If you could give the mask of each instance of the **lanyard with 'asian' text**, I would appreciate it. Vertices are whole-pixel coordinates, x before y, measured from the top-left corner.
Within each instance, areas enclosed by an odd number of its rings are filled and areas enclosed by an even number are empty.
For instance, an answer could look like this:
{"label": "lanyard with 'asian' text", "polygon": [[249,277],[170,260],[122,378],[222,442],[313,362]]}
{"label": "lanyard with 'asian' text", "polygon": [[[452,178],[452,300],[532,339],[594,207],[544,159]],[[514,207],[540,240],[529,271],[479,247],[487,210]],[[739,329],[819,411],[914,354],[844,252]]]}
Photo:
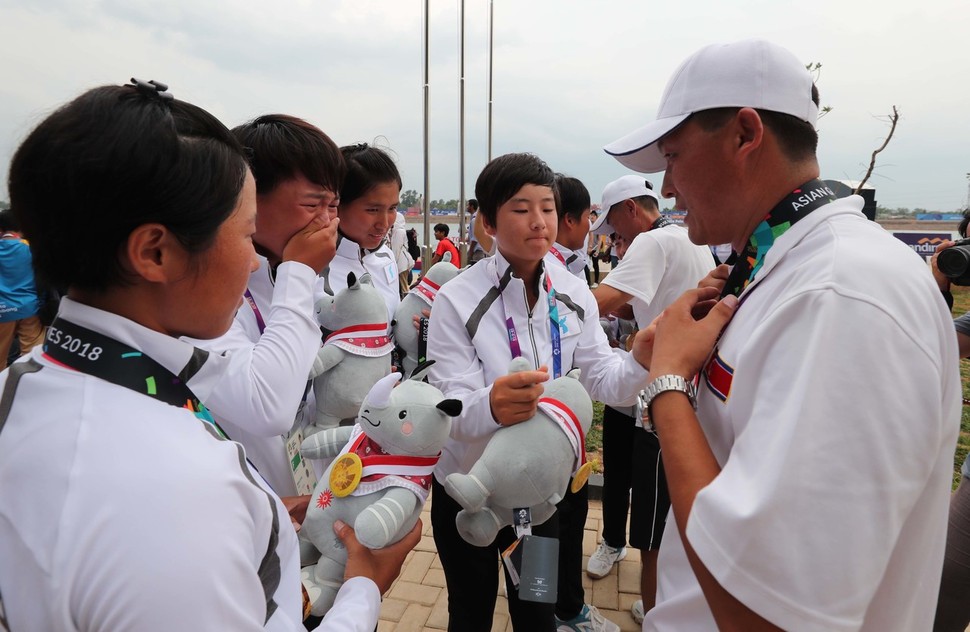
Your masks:
{"label": "lanyard with 'asian' text", "polygon": [[188,363],[177,376],[149,356],[138,350],[107,336],[59,317],[49,327],[44,346],[44,356],[60,365],[102,379],[171,405],[191,411],[196,417],[209,424],[224,438],[228,438],[209,412],[186,384],[204,363],[209,354],[203,350],[197,349]]}
{"label": "lanyard with 'asian' text", "polygon": [[722,298],[729,295],[739,296],[755,277],[762,266],[767,253],[776,240],[798,221],[813,211],[837,199],[832,190],[817,178],[807,182],[790,193],[773,208],[754,230],[743,250],[738,254],[737,261],[729,276],[721,295]]}
{"label": "lanyard with 'asian' text", "polygon": [[[545,273],[545,286],[549,308],[550,335],[551,339],[553,360],[553,377],[558,379],[562,374],[561,340],[559,319],[555,293],[549,274]],[[512,317],[509,313],[504,300],[500,295],[506,319],[506,325],[510,348],[513,358],[522,356],[519,340]]]}

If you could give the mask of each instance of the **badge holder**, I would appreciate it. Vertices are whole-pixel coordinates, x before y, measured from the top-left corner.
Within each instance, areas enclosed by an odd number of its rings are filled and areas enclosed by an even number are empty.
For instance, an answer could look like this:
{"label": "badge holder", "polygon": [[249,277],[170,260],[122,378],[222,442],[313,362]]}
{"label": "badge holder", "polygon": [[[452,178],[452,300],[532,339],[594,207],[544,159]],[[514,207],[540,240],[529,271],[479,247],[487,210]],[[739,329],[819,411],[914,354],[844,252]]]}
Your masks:
{"label": "badge holder", "polygon": [[317,482],[317,476],[310,462],[303,458],[300,449],[304,439],[303,429],[295,429],[287,435],[285,446],[296,490],[297,495],[307,495],[312,494]]}
{"label": "badge holder", "polygon": [[518,508],[513,510],[513,523],[518,539],[502,553],[503,562],[521,600],[545,603],[555,603],[557,599],[558,583],[558,539],[531,535],[531,513],[529,508]]}

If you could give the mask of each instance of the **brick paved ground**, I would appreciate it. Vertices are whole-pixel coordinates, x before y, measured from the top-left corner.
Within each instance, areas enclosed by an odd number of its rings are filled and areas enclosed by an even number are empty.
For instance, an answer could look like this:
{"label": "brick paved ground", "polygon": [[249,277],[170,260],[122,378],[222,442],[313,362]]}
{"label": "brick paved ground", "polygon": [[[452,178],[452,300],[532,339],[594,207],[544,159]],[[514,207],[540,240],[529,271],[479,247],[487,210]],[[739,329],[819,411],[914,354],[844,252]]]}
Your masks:
{"label": "brick paved ground", "polygon": [[[431,534],[430,502],[421,515],[425,534],[415,550],[410,553],[400,576],[384,599],[377,632],[413,632],[443,630],[447,629],[447,595],[444,576]],[[639,550],[628,549],[629,553],[606,577],[594,581],[584,574],[584,585],[587,603],[592,603],[609,619],[618,624],[622,632],[631,632],[640,629],[630,615],[630,608],[639,595]],[[602,513],[601,502],[591,499],[584,540],[584,561],[596,548],[600,532]],[[500,592],[492,627],[493,632],[511,631],[506,600]]]}

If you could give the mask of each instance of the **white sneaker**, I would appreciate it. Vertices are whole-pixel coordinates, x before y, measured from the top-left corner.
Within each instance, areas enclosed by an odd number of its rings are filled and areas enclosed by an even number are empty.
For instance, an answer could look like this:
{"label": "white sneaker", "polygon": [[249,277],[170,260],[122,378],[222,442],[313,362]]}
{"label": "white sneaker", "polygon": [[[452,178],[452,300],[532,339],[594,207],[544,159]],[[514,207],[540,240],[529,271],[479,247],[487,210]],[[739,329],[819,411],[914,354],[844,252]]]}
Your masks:
{"label": "white sneaker", "polygon": [[556,632],[619,632],[620,628],[617,624],[607,619],[593,606],[585,603],[583,609],[577,617],[569,621],[561,621],[557,620],[558,627]]}
{"label": "white sneaker", "polygon": [[602,540],[593,554],[588,561],[586,570],[588,575],[594,578],[601,578],[607,575],[615,563],[625,558],[627,554],[626,547],[615,548],[608,545],[605,540]]}
{"label": "white sneaker", "polygon": [[631,608],[631,614],[633,618],[638,625],[643,623],[645,613],[644,612],[643,603],[642,599],[634,602]]}

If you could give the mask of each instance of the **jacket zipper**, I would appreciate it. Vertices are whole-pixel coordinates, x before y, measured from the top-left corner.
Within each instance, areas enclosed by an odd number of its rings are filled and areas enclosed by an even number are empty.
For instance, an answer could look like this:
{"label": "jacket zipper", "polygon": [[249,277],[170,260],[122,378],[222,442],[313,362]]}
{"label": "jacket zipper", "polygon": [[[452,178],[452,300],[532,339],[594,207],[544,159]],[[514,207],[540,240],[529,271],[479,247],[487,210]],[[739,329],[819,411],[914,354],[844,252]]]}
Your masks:
{"label": "jacket zipper", "polygon": [[529,306],[527,292],[523,289],[525,302],[527,308],[529,337],[534,356],[534,366],[538,369],[541,365],[539,361],[537,347],[535,341],[535,337],[533,329],[533,309]]}

